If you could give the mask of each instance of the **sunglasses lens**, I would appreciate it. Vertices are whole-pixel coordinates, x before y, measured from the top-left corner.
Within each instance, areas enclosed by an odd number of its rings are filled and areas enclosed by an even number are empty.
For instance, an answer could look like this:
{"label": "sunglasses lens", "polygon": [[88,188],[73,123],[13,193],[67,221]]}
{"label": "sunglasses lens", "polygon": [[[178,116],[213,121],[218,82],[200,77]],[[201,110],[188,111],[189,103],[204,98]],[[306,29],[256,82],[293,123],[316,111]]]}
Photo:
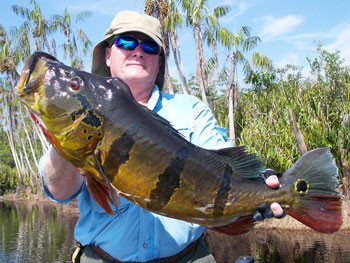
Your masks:
{"label": "sunglasses lens", "polygon": [[154,41],[150,40],[149,40],[142,42],[142,47],[145,52],[149,54],[155,54],[153,55],[159,54],[160,50],[160,46]]}
{"label": "sunglasses lens", "polygon": [[137,47],[138,43],[137,39],[133,38],[134,37],[124,36],[120,36],[122,37],[118,37],[115,42],[115,45],[119,48],[127,50],[133,50]]}
{"label": "sunglasses lens", "polygon": [[141,41],[133,37],[129,36],[119,36],[115,41],[116,48],[117,47],[126,50],[134,50],[138,45],[141,42],[141,43],[142,48],[145,53],[150,54],[156,55],[160,53],[160,47],[155,41],[151,40],[147,40],[142,42]]}

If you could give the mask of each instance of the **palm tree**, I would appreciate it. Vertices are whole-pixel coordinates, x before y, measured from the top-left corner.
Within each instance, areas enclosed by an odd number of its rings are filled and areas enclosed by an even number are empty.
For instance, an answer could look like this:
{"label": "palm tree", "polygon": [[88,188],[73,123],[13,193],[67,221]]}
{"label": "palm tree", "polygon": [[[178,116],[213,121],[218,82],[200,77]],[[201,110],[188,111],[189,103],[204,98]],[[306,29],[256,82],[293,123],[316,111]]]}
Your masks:
{"label": "palm tree", "polygon": [[[156,17],[160,22],[162,29],[162,37],[164,41],[163,46],[164,54],[167,58],[169,55],[169,40],[168,33],[165,29],[164,18],[167,16],[168,12],[168,5],[166,1],[162,0],[146,0],[145,2],[145,6],[144,10],[145,14]],[[169,93],[173,94],[174,92],[169,72],[167,60],[165,60],[165,76],[164,76]]]}
{"label": "palm tree", "polygon": [[243,72],[247,77],[252,71],[252,67],[257,67],[260,69],[272,69],[272,62],[265,56],[257,52],[253,52],[251,63],[245,58],[244,53],[253,50],[257,45],[261,38],[254,36],[252,37],[250,34],[249,27],[243,26],[237,34],[230,34],[230,47],[231,53],[229,57],[230,63],[230,68],[229,73],[225,75],[229,77],[228,82],[226,90],[226,94],[228,103],[229,115],[229,136],[230,140],[234,146],[236,145],[235,138],[234,115],[234,111],[237,106],[239,98],[239,85],[237,79],[236,73],[237,69],[237,64],[243,64]]}
{"label": "palm tree", "polygon": [[168,14],[167,15],[164,21],[165,29],[168,33],[169,39],[178,73],[179,75],[180,81],[182,88],[184,94],[189,94],[189,91],[187,81],[184,73],[184,69],[181,56],[178,36],[176,28],[177,26],[182,27],[183,22],[181,16],[181,15],[178,10],[175,1],[171,0],[166,0],[168,4],[169,8]]}
{"label": "palm tree", "polygon": [[29,2],[35,6],[33,10],[28,9],[28,8],[17,5],[12,5],[12,9],[16,14],[21,16],[22,18],[26,19],[29,27],[28,29],[31,30],[32,35],[35,40],[35,50],[42,50],[45,46],[50,54],[52,54],[50,46],[47,39],[47,34],[50,34],[52,31],[50,23],[42,14],[41,9],[36,0],[32,0]]}
{"label": "palm tree", "polygon": [[229,39],[231,35],[229,30],[219,24],[218,19],[224,16],[229,12],[231,8],[227,4],[219,7],[215,8],[209,13],[205,19],[205,23],[203,25],[203,40],[207,43],[208,47],[212,47],[213,57],[207,61],[206,73],[208,81],[208,87],[211,86],[219,63],[218,56],[217,46],[220,44],[228,48],[230,45]]}
{"label": "palm tree", "polygon": [[219,26],[218,19],[226,14],[230,10],[229,6],[225,5],[215,7],[213,10],[210,10],[207,5],[207,0],[182,0],[182,7],[186,14],[186,24],[193,28],[193,32],[195,40],[196,50],[196,78],[200,88],[203,102],[208,106],[210,106],[206,93],[208,89],[208,79],[206,73],[206,63],[204,54],[203,49],[203,33],[206,32],[205,28],[210,29],[207,28],[214,26],[213,31],[215,32]]}
{"label": "palm tree", "polygon": [[[79,47],[78,49],[77,39],[82,43],[83,47],[82,51],[82,55],[86,55],[89,51],[92,46],[92,44],[82,29],[77,29],[77,35],[74,33],[72,19],[71,15],[69,13],[66,7],[63,15],[54,15],[51,17],[52,25],[52,31],[60,30],[64,33],[65,39],[65,43],[63,44],[64,54],[65,57],[68,53],[71,67],[83,68],[82,59],[79,53]],[[75,23],[83,22],[87,18],[91,16],[93,12],[87,11],[82,12],[78,13],[75,19]]]}
{"label": "palm tree", "polygon": [[34,150],[34,143],[40,131],[36,131],[29,128],[26,124],[30,118],[27,113],[22,113],[22,108],[19,104],[13,93],[13,88],[19,77],[17,70],[17,66],[27,58],[30,54],[29,29],[28,23],[24,22],[19,28],[13,26],[10,33],[11,39],[8,35],[4,27],[0,24],[0,73],[5,77],[0,77],[1,93],[1,106],[2,124],[8,140],[13,159],[15,164],[20,185],[28,184],[33,185],[33,182],[38,184],[39,180],[36,171],[38,152]]}

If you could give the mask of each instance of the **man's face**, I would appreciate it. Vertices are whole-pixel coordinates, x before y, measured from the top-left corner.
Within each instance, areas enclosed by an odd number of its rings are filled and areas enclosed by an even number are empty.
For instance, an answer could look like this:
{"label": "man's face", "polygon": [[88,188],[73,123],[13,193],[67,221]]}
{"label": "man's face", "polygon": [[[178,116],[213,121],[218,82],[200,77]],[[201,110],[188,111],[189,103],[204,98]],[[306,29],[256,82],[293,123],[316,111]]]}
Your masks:
{"label": "man's face", "polygon": [[[145,53],[140,44],[133,50],[125,50],[117,47],[113,44],[111,48],[106,48],[106,63],[109,68],[110,66],[111,76],[113,77],[117,77],[121,79],[127,83],[131,88],[141,86],[139,85],[153,88],[160,66],[160,55],[154,55]],[[150,39],[149,37],[141,33],[133,32],[124,35],[133,36],[142,40]]]}

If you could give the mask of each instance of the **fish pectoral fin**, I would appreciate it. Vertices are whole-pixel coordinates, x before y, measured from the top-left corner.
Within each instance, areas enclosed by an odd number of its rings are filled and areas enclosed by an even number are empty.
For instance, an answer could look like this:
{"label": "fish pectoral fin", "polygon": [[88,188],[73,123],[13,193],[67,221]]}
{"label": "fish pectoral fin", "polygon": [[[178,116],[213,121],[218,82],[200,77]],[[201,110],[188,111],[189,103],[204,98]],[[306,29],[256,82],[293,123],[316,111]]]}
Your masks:
{"label": "fish pectoral fin", "polygon": [[105,174],[102,168],[101,163],[100,152],[99,150],[95,150],[94,153],[94,157],[96,162],[98,166],[98,170],[100,175],[103,179],[108,189],[109,195],[109,199],[117,209],[119,214],[119,209],[118,209],[120,202],[119,198],[119,194],[116,191],[112,186],[109,180]]}
{"label": "fish pectoral fin", "polygon": [[86,184],[88,191],[91,196],[100,206],[105,212],[112,216],[114,215],[114,212],[111,207],[109,202],[111,198],[110,197],[109,191],[106,185],[99,181],[93,177],[89,176],[86,176]]}
{"label": "fish pectoral fin", "polygon": [[237,219],[232,223],[224,226],[209,228],[211,230],[229,235],[240,235],[248,232],[253,228],[255,224],[255,220],[253,219],[253,215],[249,215],[247,216],[242,216]]}

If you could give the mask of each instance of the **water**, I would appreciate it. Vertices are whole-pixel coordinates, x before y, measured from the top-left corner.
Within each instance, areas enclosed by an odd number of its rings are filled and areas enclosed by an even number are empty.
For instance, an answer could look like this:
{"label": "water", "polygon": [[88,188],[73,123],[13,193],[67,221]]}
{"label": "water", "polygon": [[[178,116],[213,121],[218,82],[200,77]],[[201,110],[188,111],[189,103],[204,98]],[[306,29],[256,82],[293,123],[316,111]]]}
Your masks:
{"label": "water", "polygon": [[335,234],[324,234],[318,233],[312,230],[279,230],[275,229],[271,230],[262,230],[256,229],[246,234],[238,236],[229,236],[211,232],[207,236],[207,240],[215,257],[218,262],[224,262],[233,263],[239,256],[244,255],[254,256],[255,262],[264,263],[281,263],[285,262],[298,263],[350,263],[350,231],[341,230]]}
{"label": "water", "polygon": [[0,202],[0,263],[15,262],[37,263],[44,262],[69,262],[69,258],[70,248],[76,244],[73,237],[74,227],[77,220],[77,216],[71,216],[66,214],[58,213],[55,207],[49,204],[31,204],[19,202]]}
{"label": "water", "polygon": [[[15,262],[33,262],[37,263],[46,262],[60,262],[69,263],[70,248],[75,245],[73,234],[77,216],[62,213],[50,204],[29,204],[17,202],[0,202],[0,263]],[[311,230],[307,231],[300,231],[262,230],[257,229],[246,234],[233,237],[213,232],[206,233],[206,239],[212,252],[219,263],[234,263],[239,256],[246,255],[254,256],[256,263],[281,263],[285,262],[306,263],[350,263],[350,231],[341,231],[336,234],[328,235],[317,233]]]}

